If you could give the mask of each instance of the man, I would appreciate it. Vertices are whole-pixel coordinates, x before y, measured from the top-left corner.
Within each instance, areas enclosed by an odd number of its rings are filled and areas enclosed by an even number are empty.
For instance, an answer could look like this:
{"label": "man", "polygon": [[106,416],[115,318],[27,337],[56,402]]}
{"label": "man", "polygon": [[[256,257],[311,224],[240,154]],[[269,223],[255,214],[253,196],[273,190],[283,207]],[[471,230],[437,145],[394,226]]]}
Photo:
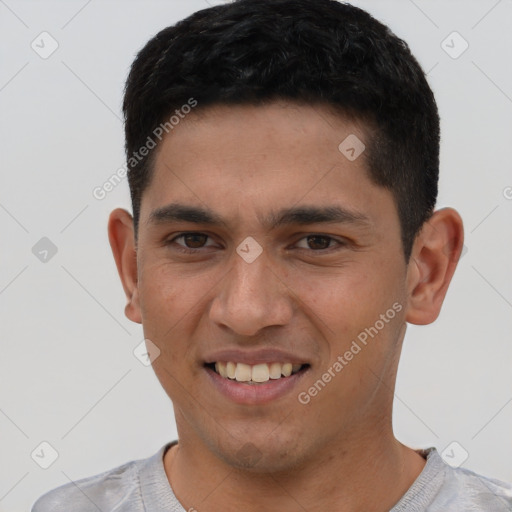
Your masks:
{"label": "man", "polygon": [[126,145],[133,214],[118,208],[109,216],[109,239],[128,301],[125,312],[132,321],[141,323],[155,373],[173,403],[179,439],[163,447],[154,455],[53,490],[39,499],[32,511],[289,511],[512,511],[512,485],[446,466],[435,449],[413,450],[395,439],[392,428],[393,392],[406,323],[428,324],[436,320],[463,247],[463,227],[459,214],[449,207],[435,212],[439,159],[439,119],[435,101],[422,70],[405,43],[361,9],[331,0],[241,0],[201,11],[156,35],[138,54],[127,80],[124,102]]}

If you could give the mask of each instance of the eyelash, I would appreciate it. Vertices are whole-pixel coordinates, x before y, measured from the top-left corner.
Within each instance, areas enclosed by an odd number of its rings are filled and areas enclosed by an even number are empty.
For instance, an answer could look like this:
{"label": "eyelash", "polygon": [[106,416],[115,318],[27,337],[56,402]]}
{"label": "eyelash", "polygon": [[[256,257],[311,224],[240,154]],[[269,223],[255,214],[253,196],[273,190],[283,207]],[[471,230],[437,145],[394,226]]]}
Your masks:
{"label": "eyelash", "polygon": [[[181,252],[185,254],[196,254],[204,249],[204,247],[199,248],[195,249],[188,248],[175,243],[175,241],[188,235],[203,235],[211,239],[211,237],[205,233],[197,232],[185,232],[180,234],[165,242],[165,245],[169,246],[172,245],[176,245],[176,249]],[[301,248],[298,250],[307,251],[313,254],[324,254],[328,251],[336,250],[342,247],[347,245],[346,243],[336,239],[329,235],[325,235],[317,233],[311,233],[299,239],[298,241],[301,241],[310,237],[317,237],[327,239],[331,242],[336,242],[339,246],[336,248],[329,247],[329,248],[317,250]]]}

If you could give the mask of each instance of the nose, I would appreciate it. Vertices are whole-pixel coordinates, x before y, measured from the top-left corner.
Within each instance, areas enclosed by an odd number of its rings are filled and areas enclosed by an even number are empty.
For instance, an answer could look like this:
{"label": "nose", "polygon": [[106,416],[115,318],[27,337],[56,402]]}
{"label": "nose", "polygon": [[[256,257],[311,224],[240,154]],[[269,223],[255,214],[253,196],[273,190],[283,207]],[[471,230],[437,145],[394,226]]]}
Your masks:
{"label": "nose", "polygon": [[289,289],[279,275],[277,268],[272,268],[268,260],[263,254],[250,264],[235,253],[232,266],[220,284],[220,288],[211,305],[210,312],[210,319],[219,326],[228,328],[238,335],[253,336],[266,327],[273,326],[282,326],[289,323],[293,315],[293,301]]}

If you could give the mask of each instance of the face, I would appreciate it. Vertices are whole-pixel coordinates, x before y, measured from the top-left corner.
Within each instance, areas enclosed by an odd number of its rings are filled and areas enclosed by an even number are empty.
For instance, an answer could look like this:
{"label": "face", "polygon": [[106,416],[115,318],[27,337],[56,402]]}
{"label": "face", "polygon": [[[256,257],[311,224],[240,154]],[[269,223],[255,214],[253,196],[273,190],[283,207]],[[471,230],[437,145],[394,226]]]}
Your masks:
{"label": "face", "polygon": [[174,406],[180,442],[205,450],[232,466],[254,465],[254,471],[281,470],[307,462],[319,454],[375,436],[390,424],[392,394],[404,327],[407,267],[404,260],[397,209],[390,191],[376,185],[368,177],[364,152],[355,160],[350,149],[343,154],[337,147],[350,135],[366,140],[362,126],[330,113],[324,107],[300,106],[277,102],[266,106],[219,106],[188,115],[160,144],[152,180],[142,198],[137,259],[137,298],[128,316],[143,323],[144,335],[158,347],[161,355],[153,361],[154,371]]}

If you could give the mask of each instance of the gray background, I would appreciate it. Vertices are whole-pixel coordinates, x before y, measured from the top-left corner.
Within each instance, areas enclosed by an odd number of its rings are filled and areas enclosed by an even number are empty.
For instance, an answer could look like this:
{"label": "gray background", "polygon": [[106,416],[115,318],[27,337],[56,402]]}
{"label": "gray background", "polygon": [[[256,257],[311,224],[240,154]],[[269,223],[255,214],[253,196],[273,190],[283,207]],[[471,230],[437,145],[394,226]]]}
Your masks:
{"label": "gray background", "polygon": [[[0,226],[2,237],[0,276],[1,346],[0,369],[0,511],[26,511],[37,497],[54,487],[151,454],[176,435],[172,406],[151,370],[132,354],[143,338],[141,327],[124,318],[125,299],[108,243],[106,227],[108,213],[117,206],[131,208],[126,180],[100,201],[91,194],[124,164],[121,107],[123,82],[135,53],[158,30],[211,3],[205,0],[137,1],[42,1],[0,0],[0,170]],[[409,326],[398,377],[394,417],[396,436],[411,447],[436,446],[441,452],[455,440],[455,459],[469,455],[463,466],[489,476],[512,482],[512,368],[512,281],[511,277],[512,149],[512,0],[473,1],[391,0],[352,2],[370,11],[406,40],[426,71],[437,98],[442,120],[441,176],[439,206],[457,207],[465,222],[467,250],[460,263],[439,320],[427,327]],[[60,46],[45,60],[31,48],[32,41],[42,46],[40,33],[46,30]],[[45,236],[58,248],[44,263],[32,252],[35,245]],[[38,465],[50,452],[43,446],[39,459],[30,455],[46,440],[60,455],[47,470]],[[457,31],[470,46],[455,59],[465,43],[451,32]],[[52,48],[45,38],[44,49]]]}

